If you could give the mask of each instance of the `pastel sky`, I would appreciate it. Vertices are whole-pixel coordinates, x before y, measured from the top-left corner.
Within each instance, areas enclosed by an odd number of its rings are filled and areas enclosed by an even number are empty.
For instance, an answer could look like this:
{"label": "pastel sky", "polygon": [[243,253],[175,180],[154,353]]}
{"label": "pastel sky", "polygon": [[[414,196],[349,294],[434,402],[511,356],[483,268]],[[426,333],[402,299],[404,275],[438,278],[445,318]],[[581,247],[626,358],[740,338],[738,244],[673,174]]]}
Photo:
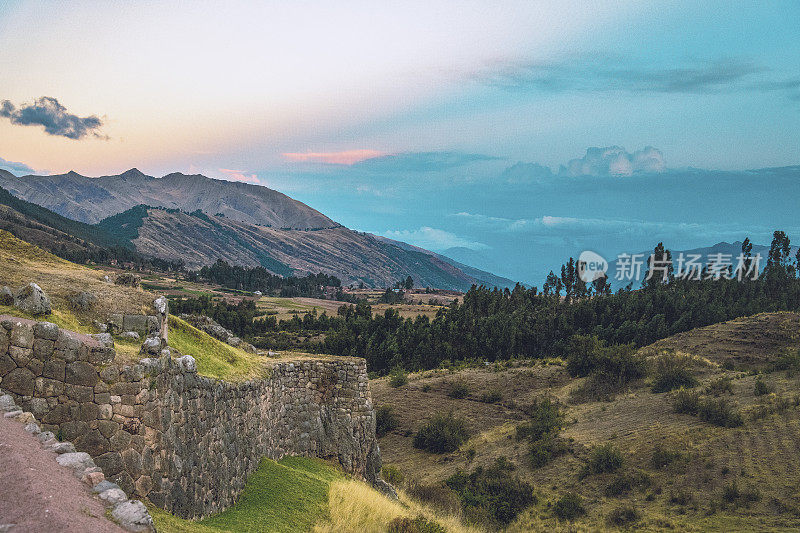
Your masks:
{"label": "pastel sky", "polygon": [[[755,221],[724,219],[724,212],[678,209],[684,218],[660,209],[643,212],[634,204],[659,191],[670,206],[694,205],[698,191],[683,169],[690,167],[729,171],[800,164],[800,1],[545,1],[259,2],[69,2],[6,0],[0,2],[0,166],[19,174],[75,171],[92,176],[118,173],[134,166],[156,177],[176,170],[263,184],[283,191],[353,228],[378,233],[441,251],[455,247],[480,254],[474,261],[512,277],[537,283],[548,264],[587,245],[613,253],[627,246],[649,247],[654,236],[673,239],[676,247],[709,244],[754,228]],[[772,194],[772,184],[744,182],[732,205]],[[784,221],[784,214],[766,211],[757,222],[762,229]],[[619,237],[633,233],[636,224],[662,224],[640,232],[640,240]],[[591,206],[598,197],[604,209]]]}

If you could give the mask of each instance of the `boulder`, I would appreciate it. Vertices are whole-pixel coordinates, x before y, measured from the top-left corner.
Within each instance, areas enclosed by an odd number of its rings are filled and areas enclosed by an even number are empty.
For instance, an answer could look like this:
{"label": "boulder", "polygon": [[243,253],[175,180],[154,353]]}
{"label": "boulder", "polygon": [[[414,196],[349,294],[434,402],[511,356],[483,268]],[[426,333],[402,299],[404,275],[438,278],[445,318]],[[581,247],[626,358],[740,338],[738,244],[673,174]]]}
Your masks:
{"label": "boulder", "polygon": [[161,350],[161,339],[153,337],[149,337],[143,343],[140,350],[142,354],[147,354],[151,355],[158,356]]}
{"label": "boulder", "polygon": [[127,331],[122,333],[119,337],[122,339],[126,340],[137,341],[140,339],[140,334],[135,331]]}
{"label": "boulder", "polygon": [[64,453],[55,457],[59,465],[70,468],[77,474],[82,474],[85,469],[96,466],[88,453],[82,452],[74,452],[70,453]]}
{"label": "boulder", "polygon": [[91,310],[97,302],[98,298],[96,294],[86,291],[82,291],[68,296],[68,301],[74,309],[85,312]]}
{"label": "boulder", "polygon": [[10,371],[3,379],[3,387],[11,392],[24,396],[32,396],[34,392],[35,378],[33,372],[26,368],[17,368]]}
{"label": "boulder", "polygon": [[3,286],[0,290],[0,305],[11,306],[14,302],[14,296],[12,290],[7,286]]}
{"label": "boulder", "polygon": [[123,502],[127,501],[127,496],[123,490],[119,488],[109,488],[99,493],[99,497],[104,501],[110,504],[114,505]]}
{"label": "boulder", "polygon": [[176,362],[185,372],[197,372],[197,367],[195,359],[190,355],[184,355],[176,360]]}
{"label": "boulder", "polygon": [[0,410],[5,411],[12,411],[17,410],[16,404],[12,396],[8,394],[3,394],[0,398]]}
{"label": "boulder", "polygon": [[50,314],[52,309],[50,301],[46,293],[35,283],[31,282],[20,290],[14,297],[14,306],[25,312],[35,315],[43,315]]}
{"label": "boulder", "polygon": [[137,500],[122,502],[116,505],[112,511],[112,518],[117,521],[122,528],[132,532],[156,532],[152,519],[143,503]]}
{"label": "boulder", "polygon": [[111,333],[105,333],[91,334],[89,336],[99,341],[102,346],[106,348],[114,348],[114,342]]}

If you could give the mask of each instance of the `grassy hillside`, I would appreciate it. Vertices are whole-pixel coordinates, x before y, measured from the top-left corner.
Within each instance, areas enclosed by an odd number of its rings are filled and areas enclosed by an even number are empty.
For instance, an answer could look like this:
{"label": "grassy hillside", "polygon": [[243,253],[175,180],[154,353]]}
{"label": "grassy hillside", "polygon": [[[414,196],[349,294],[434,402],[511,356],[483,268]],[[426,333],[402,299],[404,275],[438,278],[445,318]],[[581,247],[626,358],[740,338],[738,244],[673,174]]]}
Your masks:
{"label": "grassy hillside", "polygon": [[[638,351],[647,373],[614,392],[608,379],[597,384],[592,377],[572,378],[563,361],[520,362],[474,368],[431,371],[410,376],[408,384],[394,388],[386,377],[371,382],[375,404],[391,408],[395,426],[379,439],[386,467],[407,480],[399,484],[422,499],[442,502],[460,498],[443,483],[458,473],[490,468],[500,456],[514,464],[513,475],[532,485],[537,501],[508,525],[507,531],[554,530],[614,530],[623,526],[651,530],[723,531],[796,530],[800,525],[800,368],[800,314],[770,313],[735,320],[680,334]],[[452,452],[438,455],[414,447],[415,434],[436,412],[450,412],[464,420],[471,437]],[[530,440],[518,437],[520,428],[536,420],[530,406],[545,396],[558,404],[562,417],[551,459],[537,466]],[[666,362],[672,375],[690,376],[686,391],[657,392]],[[676,403],[687,394],[696,396],[701,408],[693,414],[676,412]],[[499,527],[465,507],[466,514],[490,529]],[[573,518],[558,517],[564,509],[581,501]],[[609,469],[594,470],[598,456],[605,458]],[[599,400],[586,393],[599,389],[608,397]],[[715,408],[727,404],[727,416]]]}

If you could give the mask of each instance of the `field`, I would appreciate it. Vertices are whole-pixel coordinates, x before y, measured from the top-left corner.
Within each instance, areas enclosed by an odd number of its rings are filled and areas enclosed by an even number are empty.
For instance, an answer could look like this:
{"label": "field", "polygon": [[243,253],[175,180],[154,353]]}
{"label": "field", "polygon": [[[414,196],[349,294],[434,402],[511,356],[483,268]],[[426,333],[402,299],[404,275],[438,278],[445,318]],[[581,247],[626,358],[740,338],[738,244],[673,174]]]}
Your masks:
{"label": "field", "polygon": [[[651,358],[669,349],[692,357],[698,392],[722,377],[730,378],[730,390],[720,396],[737,405],[745,420],[741,427],[718,427],[691,415],[673,412],[675,392],[651,393],[649,378],[635,383],[612,400],[577,403],[571,393],[588,378],[571,379],[559,361],[514,363],[462,369],[430,371],[410,376],[409,384],[393,389],[385,377],[371,382],[375,404],[393,406],[398,426],[379,440],[385,464],[397,467],[411,485],[437,485],[461,469],[468,472],[480,465],[486,467],[502,455],[515,463],[517,475],[534,485],[539,502],[510,525],[508,531],[616,529],[607,520],[614,509],[635,508],[637,517],[629,524],[647,530],[797,530],[800,522],[800,373],[772,369],[780,357],[797,353],[800,314],[774,313],[739,319],[677,335],[640,351]],[[516,439],[516,427],[527,419],[523,409],[539,396],[557,399],[566,416],[562,436],[568,451],[540,468],[532,468],[526,442]],[[465,419],[473,437],[453,453],[438,455],[413,448],[413,433],[436,412],[449,411]],[[623,454],[624,465],[618,473],[580,475],[593,449],[609,442]],[[557,519],[552,509],[556,500],[569,491],[581,495],[586,514],[571,522]],[[663,469],[652,466],[657,446],[673,459]],[[609,487],[620,479],[637,480],[616,496]],[[478,401],[489,390],[502,396],[495,404]],[[464,399],[451,398],[451,392],[457,384],[468,391]],[[732,498],[733,487],[744,497]],[[760,394],[756,390],[756,381],[762,382]]]}

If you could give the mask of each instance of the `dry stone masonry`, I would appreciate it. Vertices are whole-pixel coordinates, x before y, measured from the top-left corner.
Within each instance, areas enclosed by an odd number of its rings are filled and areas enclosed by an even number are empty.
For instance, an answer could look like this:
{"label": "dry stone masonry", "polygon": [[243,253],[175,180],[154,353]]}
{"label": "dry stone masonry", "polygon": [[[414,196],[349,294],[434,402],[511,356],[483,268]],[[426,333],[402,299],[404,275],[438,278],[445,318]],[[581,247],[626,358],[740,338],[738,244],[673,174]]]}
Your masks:
{"label": "dry stone masonry", "polygon": [[156,505],[185,518],[198,518],[229,508],[262,458],[278,459],[288,454],[337,459],[346,471],[391,493],[391,489],[380,480],[380,454],[375,436],[375,420],[364,359],[332,358],[275,362],[264,377],[241,383],[231,383],[199,376],[192,356],[172,357],[169,347],[135,364],[117,364],[109,333],[90,336],[64,330],[51,324],[0,315],[0,386],[13,395],[15,401],[41,421],[42,429],[74,444],[77,450],[88,453],[110,482],[116,483],[126,493],[149,499]]}

